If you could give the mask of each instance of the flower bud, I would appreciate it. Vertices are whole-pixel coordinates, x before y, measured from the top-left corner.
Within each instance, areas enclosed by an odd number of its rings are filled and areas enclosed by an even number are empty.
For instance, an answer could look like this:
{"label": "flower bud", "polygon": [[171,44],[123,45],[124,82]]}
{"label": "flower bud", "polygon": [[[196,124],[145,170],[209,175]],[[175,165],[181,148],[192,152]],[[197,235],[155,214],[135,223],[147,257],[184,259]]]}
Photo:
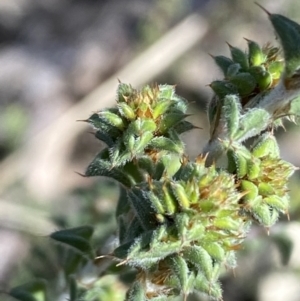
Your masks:
{"label": "flower bud", "polygon": [[258,66],[264,63],[266,58],[265,54],[263,53],[262,49],[256,42],[246,39],[246,40],[248,44],[248,50],[249,60],[250,66]]}
{"label": "flower bud", "polygon": [[237,88],[238,92],[241,96],[244,96],[249,94],[254,90],[256,86],[256,82],[254,78],[250,73],[246,72],[242,72],[240,73],[239,73],[230,77],[230,82]]}
{"label": "flower bud", "polygon": [[227,43],[230,49],[232,60],[236,63],[240,64],[242,70],[247,71],[249,67],[249,63],[247,54],[238,48],[231,45]]}

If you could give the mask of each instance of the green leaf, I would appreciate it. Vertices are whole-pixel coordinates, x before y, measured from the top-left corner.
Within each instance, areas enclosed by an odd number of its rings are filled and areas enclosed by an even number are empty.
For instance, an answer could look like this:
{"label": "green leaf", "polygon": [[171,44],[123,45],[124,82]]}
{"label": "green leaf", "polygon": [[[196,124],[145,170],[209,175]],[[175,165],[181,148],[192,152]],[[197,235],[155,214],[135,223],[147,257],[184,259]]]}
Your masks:
{"label": "green leaf", "polygon": [[[127,218],[127,222],[124,226],[125,230],[126,228],[126,234],[125,232],[124,238],[122,242],[123,244],[123,241],[130,241],[135,239],[135,238],[140,236],[144,231],[143,227],[142,227],[141,223],[137,217],[135,217],[130,221],[130,223]],[[129,222],[129,225],[128,224]],[[121,240],[120,241],[121,243]]]}
{"label": "green leaf", "polygon": [[69,248],[67,251],[66,257],[63,263],[63,270],[66,277],[74,273],[76,273],[77,269],[85,263],[86,263],[87,259],[81,254],[77,252],[72,248]]}
{"label": "green leaf", "polygon": [[119,247],[114,250],[113,255],[119,258],[124,259],[124,264],[145,269],[149,269],[151,266],[156,265],[159,261],[172,254],[176,253],[180,250],[181,246],[181,241],[177,240],[176,241],[167,239],[167,234],[165,226],[159,226],[156,230],[152,231],[147,231],[134,240],[126,243]]}
{"label": "green leaf", "polygon": [[183,257],[188,261],[194,265],[205,275],[206,279],[211,280],[213,275],[213,264],[212,259],[208,252],[203,248],[195,245],[196,246],[188,246],[184,248],[183,253]]}
{"label": "green leaf", "polygon": [[230,49],[232,60],[236,63],[240,64],[241,68],[245,71],[247,71],[249,67],[249,63],[247,54],[243,51],[236,47],[234,47],[231,45],[227,43]]}
{"label": "green leaf", "polygon": [[201,292],[205,293],[216,300],[222,300],[222,291],[221,286],[219,282],[211,282],[206,279],[202,274],[198,274],[194,282],[195,285],[195,289],[200,291]]}
{"label": "green leaf", "polygon": [[157,126],[154,120],[150,119],[137,119],[141,122],[140,123],[137,127],[136,130],[140,133],[150,132],[154,132],[157,128]]}
{"label": "green leaf", "polygon": [[253,180],[259,177],[261,173],[261,160],[253,156],[247,162],[247,177],[249,180]]}
{"label": "green leaf", "polygon": [[284,61],[272,61],[268,66],[268,71],[271,75],[273,79],[279,79],[281,75],[285,68]]}
{"label": "green leaf", "polygon": [[167,151],[173,153],[182,154],[183,152],[183,145],[182,141],[180,144],[174,142],[172,139],[165,137],[159,136],[161,137],[154,137],[150,142],[148,146],[150,148],[160,151]]}
{"label": "green leaf", "polygon": [[272,83],[273,78],[270,72],[266,70],[264,66],[254,66],[249,69],[249,73],[250,73],[257,83],[261,91],[263,91],[269,88]]}
{"label": "green leaf", "polygon": [[116,217],[118,229],[118,236],[119,244],[123,244],[127,241],[126,239],[128,223],[128,219],[125,214],[124,215],[120,215]]}
{"label": "green leaf", "polygon": [[69,278],[69,291],[70,289],[69,297],[69,301],[78,301],[77,296],[78,292],[77,287],[77,282],[74,275],[71,275]]}
{"label": "green leaf", "polygon": [[116,127],[110,124],[101,116],[97,113],[94,113],[86,120],[83,121],[87,122],[92,125],[94,129],[101,131],[103,134],[110,135],[112,139],[120,136],[122,132]]}
{"label": "green leaf", "polygon": [[[216,93],[210,100],[207,105],[207,114],[210,127],[210,134],[212,137],[212,135],[220,120],[220,115],[222,104],[222,100]],[[210,87],[212,88],[211,84]]]}
{"label": "green leaf", "polygon": [[254,218],[262,225],[266,227],[270,227],[271,226],[277,221],[278,217],[278,211],[274,209],[266,204],[259,204],[259,205],[252,208],[251,212]]}
{"label": "green leaf", "polygon": [[[134,135],[124,135],[124,139],[123,139],[125,147],[126,147],[126,151],[125,152],[129,153],[133,153],[135,146],[137,138],[136,139]],[[109,149],[117,149],[116,154],[117,154],[121,153],[119,151],[120,146],[119,145],[115,148],[113,147]],[[113,162],[113,159],[112,160]]]}
{"label": "green leaf", "polygon": [[190,207],[190,203],[189,198],[186,192],[184,187],[179,183],[175,182],[171,182],[171,187],[172,191],[176,198],[178,203],[182,209],[187,209]]}
{"label": "green leaf", "polygon": [[266,129],[270,122],[270,115],[266,110],[258,108],[254,108],[249,110],[242,116],[239,124],[239,128],[235,134],[232,138],[235,140],[239,141],[243,141],[260,133],[264,130]]}
{"label": "green leaf", "polygon": [[56,241],[67,245],[74,248],[75,250],[84,255],[89,255],[93,258],[93,253],[92,248],[89,241],[91,237],[93,232],[93,228],[89,226],[83,226],[81,227],[71,228],[69,229],[57,231],[51,234],[50,237],[51,238]]}
{"label": "green leaf", "polygon": [[233,64],[229,66],[226,74],[226,78],[231,79],[229,78],[233,77],[238,74],[241,68],[240,64],[236,63],[233,63]]}
{"label": "green leaf", "polygon": [[103,176],[111,178],[123,184],[124,186],[129,187],[133,184],[131,179],[127,176],[127,174],[123,172],[120,168],[114,167],[112,165],[107,159],[104,159],[106,154],[107,148],[106,150],[99,153],[90,164],[86,170],[85,175],[86,176],[88,177],[93,176]]}
{"label": "green leaf", "polygon": [[145,292],[146,294],[145,289],[143,283],[140,281],[135,281],[131,286],[126,295],[126,297],[125,301],[145,301],[146,299]]}
{"label": "green leaf", "polygon": [[172,99],[166,98],[168,99],[162,99],[157,103],[153,109],[153,113],[152,114],[154,119],[156,119],[160,116],[167,112],[167,111],[174,102]]}
{"label": "green leaf", "polygon": [[245,192],[247,192],[247,194],[243,196],[243,200],[248,201],[254,200],[258,195],[258,188],[253,182],[246,180],[242,180],[240,186],[241,190]]}
{"label": "green leaf", "polygon": [[227,152],[228,162],[228,171],[231,173],[236,174],[238,178],[243,178],[248,172],[248,162],[251,157],[251,155],[249,151],[242,145],[234,145],[229,148]]}
{"label": "green leaf", "polygon": [[181,121],[187,117],[188,116],[184,114],[180,112],[181,113],[168,113],[162,118],[160,124],[159,122],[158,128],[159,132],[163,134],[167,132],[168,130],[172,128],[176,125]]}
{"label": "green leaf", "polygon": [[149,250],[141,251],[135,253],[133,257],[131,255],[129,263],[130,265],[142,267],[144,269],[148,269],[152,266],[157,264],[159,261],[172,254],[174,254],[180,251],[181,247],[181,241],[168,241],[166,242],[162,242],[154,244],[152,244]]}
{"label": "green leaf", "polygon": [[37,279],[19,286],[15,287],[10,290],[8,294],[18,300],[23,301],[46,301],[46,281],[42,279]]}
{"label": "green leaf", "polygon": [[221,55],[219,56],[212,56],[212,57],[217,65],[221,70],[222,71],[224,76],[227,74],[227,69],[228,71],[229,66],[233,64],[233,61],[231,59]]}
{"label": "green leaf", "polygon": [[280,197],[276,195],[272,195],[265,198],[264,197],[264,202],[271,207],[281,212],[286,214],[288,211],[289,204],[289,200],[288,197]]}
{"label": "green leaf", "polygon": [[137,167],[145,171],[152,177],[155,171],[155,167],[156,167],[153,161],[149,156],[145,155],[140,157],[139,157],[135,160],[137,160]]}
{"label": "green leaf", "polygon": [[153,138],[153,133],[151,132],[144,132],[142,136],[136,139],[133,150],[133,155],[136,156],[139,154],[143,154],[144,153],[146,148],[150,142]]}
{"label": "green leaf", "polygon": [[252,155],[256,157],[257,158],[262,158],[268,156],[272,158],[279,158],[280,154],[279,151],[279,147],[276,140],[275,136],[271,133],[267,132],[260,136],[259,136],[257,140],[255,141],[251,151]]}
{"label": "green leaf", "polygon": [[120,193],[117,205],[116,210],[115,216],[117,217],[121,215],[126,214],[129,212],[130,208],[130,206],[127,195],[127,191],[124,187],[120,186]]}
{"label": "green leaf", "polygon": [[120,83],[118,86],[117,93],[117,102],[127,102],[127,98],[128,98],[136,93],[136,90],[131,87],[133,86],[124,83]]}
{"label": "green leaf", "polygon": [[[131,159],[132,155],[129,148],[131,147],[129,145],[124,145],[122,138],[118,139],[114,146],[108,149],[109,157],[111,164],[111,168],[118,166],[122,166],[123,165]],[[135,143],[135,139],[133,139],[133,143]]]}
{"label": "green leaf", "polygon": [[63,231],[70,233],[71,230],[72,234],[77,235],[85,239],[90,240],[92,236],[94,231],[94,227],[87,225],[86,226],[82,226],[60,231],[59,232],[63,233]]}
{"label": "green leaf", "polygon": [[176,213],[178,209],[178,204],[174,195],[172,192],[171,188],[169,183],[165,183],[167,184],[163,184],[162,189],[163,195],[161,199],[167,215],[172,215]]}
{"label": "green leaf", "polygon": [[183,98],[175,94],[173,98],[174,100],[174,104],[172,106],[172,110],[171,108],[170,113],[171,111],[175,113],[180,113],[184,114],[187,110],[188,106],[187,105],[187,101]]}
{"label": "green leaf", "polygon": [[[210,86],[215,93],[222,99],[227,95],[232,95],[230,94],[236,95],[238,94],[238,90],[236,86],[230,82],[228,81],[224,81],[216,80],[211,83]],[[213,115],[212,113],[209,115]]]}
{"label": "green leaf", "polygon": [[100,118],[102,118],[109,124],[117,128],[122,131],[125,127],[125,124],[123,119],[119,116],[111,111],[111,110],[108,109],[106,110],[101,111],[97,114],[99,114]]}
{"label": "green leaf", "polygon": [[187,228],[186,227],[187,233],[185,239],[187,241],[193,242],[194,241],[199,240],[199,241],[205,236],[206,230],[202,223],[196,222],[194,222],[194,224],[192,228],[191,229]]}
{"label": "green leaf", "polygon": [[176,132],[179,135],[183,133],[197,128],[197,127],[192,124],[192,123],[185,120],[183,120],[181,121],[174,126],[173,128]]}
{"label": "green leaf", "polygon": [[158,103],[160,100],[167,99],[171,99],[172,101],[172,103],[169,108],[170,110],[168,111],[172,112],[171,111],[179,113],[185,113],[187,109],[187,104],[186,100],[176,94],[175,93],[175,86],[173,85],[159,85],[159,97]]}
{"label": "green leaf", "polygon": [[124,102],[119,102],[117,106],[119,111],[122,116],[129,120],[134,120],[136,117],[134,110],[126,103]]}
{"label": "green leaf", "polygon": [[260,182],[258,185],[259,194],[263,196],[263,197],[268,196],[275,194],[275,190],[273,186],[270,183],[266,182]]}
{"label": "green leaf", "polygon": [[255,89],[256,85],[256,81],[254,77],[249,73],[247,72],[242,72],[240,73],[239,73],[230,77],[230,81],[236,88],[238,92],[241,96],[246,96],[250,94]]}
{"label": "green leaf", "polygon": [[23,301],[38,301],[31,293],[24,291],[19,290],[17,291],[12,291],[8,294],[18,300]]}
{"label": "green leaf", "polygon": [[[113,252],[113,256],[117,256],[116,257],[121,259],[125,259],[124,263],[127,264],[133,265],[133,260],[141,253],[146,249],[148,251],[151,240],[153,236],[153,230],[149,230],[151,231],[144,231],[141,235],[137,236],[133,239],[123,244],[116,248]],[[139,266],[140,265],[135,262],[135,266]]]}
{"label": "green leaf", "polygon": [[286,77],[289,78],[293,76],[300,67],[300,25],[284,16],[277,14],[268,14],[274,28],[280,39],[283,48],[285,59],[285,65]]}
{"label": "green leaf", "polygon": [[143,171],[137,167],[135,159],[132,160],[125,164],[122,170],[131,180],[132,183],[139,183],[144,181],[145,179],[145,175]]}
{"label": "green leaf", "polygon": [[[191,228],[189,228],[190,217],[187,212],[183,212],[179,213],[178,212],[175,216],[174,214],[174,220],[176,227],[177,232],[178,232],[177,236],[180,237],[181,241],[184,242],[187,240],[187,235],[194,231],[195,227]],[[200,239],[200,236],[196,237]]]}
{"label": "green leaf", "polygon": [[157,161],[156,164],[154,173],[152,178],[155,180],[160,180],[164,174],[166,169],[166,168],[163,161],[161,157],[159,158],[161,159]]}
{"label": "green leaf", "polygon": [[145,230],[149,230],[153,229],[157,226],[157,222],[155,216],[156,212],[152,206],[152,204],[147,195],[146,191],[143,190],[138,187],[131,188],[128,192],[129,201],[136,214],[136,215],[140,222],[142,226]]}
{"label": "green leaf", "polygon": [[231,216],[226,216],[228,217],[216,217],[213,222],[213,224],[217,229],[227,231],[238,231],[240,227],[240,222],[236,220]]}
{"label": "green leaf", "polygon": [[297,117],[300,117],[300,96],[297,97],[291,101],[290,106],[288,113],[288,114],[293,115]]}
{"label": "green leaf", "polygon": [[165,261],[170,267],[175,276],[178,278],[180,286],[180,290],[184,293],[188,293],[188,281],[190,272],[187,264],[183,257],[177,254],[174,254],[167,258],[166,259]]}
{"label": "green leaf", "polygon": [[150,191],[147,194],[148,197],[151,202],[152,206],[157,213],[160,214],[167,214],[167,212],[165,210],[160,198],[158,197],[157,196],[154,192]]}
{"label": "green leaf", "polygon": [[228,136],[230,138],[234,136],[239,127],[239,121],[240,117],[241,105],[238,96],[234,95],[228,95],[224,97],[224,102],[222,110],[222,116],[227,128]]}
{"label": "green leaf", "polygon": [[175,93],[175,89],[173,85],[169,85],[165,84],[166,85],[159,85],[159,98],[162,99],[170,99],[174,100]]}
{"label": "green leaf", "polygon": [[112,147],[114,146],[115,142],[111,135],[105,131],[101,130],[97,130],[96,134],[95,132],[95,137],[99,140],[104,142],[107,146],[111,148]]}
{"label": "green leaf", "polygon": [[117,247],[113,252],[112,255],[113,256],[120,259],[126,259],[128,255],[129,254],[131,249],[135,246],[135,240],[131,240],[131,241],[126,242]]}
{"label": "green leaf", "polygon": [[256,42],[246,39],[246,40],[248,44],[248,49],[249,61],[251,66],[258,66],[264,63],[266,58],[265,54],[263,52],[261,47]]}
{"label": "green leaf", "polygon": [[221,247],[219,243],[215,242],[210,242],[206,244],[203,244],[203,247],[208,253],[212,258],[220,262],[222,262],[224,261],[226,257],[224,248]]}

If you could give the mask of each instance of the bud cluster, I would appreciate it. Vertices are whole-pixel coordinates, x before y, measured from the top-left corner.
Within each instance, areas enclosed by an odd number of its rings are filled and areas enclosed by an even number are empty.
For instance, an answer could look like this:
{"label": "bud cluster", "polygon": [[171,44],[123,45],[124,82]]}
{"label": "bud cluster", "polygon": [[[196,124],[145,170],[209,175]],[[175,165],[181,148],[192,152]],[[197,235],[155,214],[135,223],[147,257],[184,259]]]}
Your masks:
{"label": "bud cluster", "polygon": [[[224,74],[224,79],[212,82],[210,86],[216,93],[208,109],[208,114],[211,125],[211,136],[206,155],[200,155],[191,162],[184,153],[184,145],[178,135],[196,127],[186,120],[186,102],[176,94],[173,86],[146,86],[139,91],[121,83],[118,88],[116,108],[106,109],[94,114],[87,120],[96,130],[96,137],[108,145],[87,168],[86,176],[109,176],[120,182],[123,187],[116,213],[119,229],[119,245],[109,256],[119,261],[119,265],[126,265],[137,269],[136,279],[127,293],[126,301],[151,300],[166,300],[180,294],[186,297],[192,290],[198,290],[218,300],[222,300],[222,291],[218,280],[222,267],[235,267],[235,252],[243,241],[252,222],[257,222],[268,229],[277,221],[280,213],[288,215],[288,195],[287,184],[296,167],[281,159],[276,140],[272,133],[275,121],[287,107],[291,111],[297,72],[291,75],[296,59],[291,54],[290,45],[286,42],[289,30],[295,33],[295,23],[281,16],[268,14],[281,39],[285,59],[293,60],[293,66],[281,58],[279,48],[268,45],[261,47],[255,42],[248,40],[248,52],[243,51],[230,45],[231,59],[220,55],[213,58]],[[272,110],[262,104],[265,97],[271,98],[273,92],[276,102],[279,96],[289,95],[289,102]],[[213,161],[225,153],[228,160],[227,168],[220,169]],[[252,136],[259,136],[251,147],[247,147],[243,142]],[[294,87],[291,94],[286,87]]]}
{"label": "bud cluster", "polygon": [[[293,174],[295,167],[280,158],[278,146],[273,134],[273,128],[282,124],[283,116],[295,122],[295,116],[299,116],[299,105],[300,83],[298,73],[300,66],[299,52],[300,38],[300,25],[280,15],[267,13],[273,26],[281,41],[282,51],[277,47],[273,47],[268,44],[261,48],[256,42],[246,39],[249,51],[245,52],[230,45],[231,58],[220,56],[212,57],[223,72],[224,79],[212,82],[210,86],[214,90],[215,95],[208,107],[208,114],[211,125],[211,139],[206,149],[210,157],[210,163],[224,153],[228,156],[228,171],[236,176],[237,189],[244,194],[240,202],[242,207],[241,214],[245,214],[262,225],[268,228],[276,222],[280,213],[288,214],[288,192],[287,185],[289,177]],[[251,148],[247,147],[242,143],[249,138],[259,135]]]}
{"label": "bud cluster", "polygon": [[[157,222],[156,229],[144,231],[138,239],[130,240],[119,247],[114,251],[113,256],[123,259],[121,263],[136,267],[140,270],[136,285],[140,286],[139,290],[143,292],[143,300],[163,300],[168,296],[173,296],[179,294],[187,295],[195,289],[221,300],[222,292],[218,280],[221,268],[225,266],[231,268],[235,267],[235,259],[234,250],[238,248],[247,233],[249,223],[245,217],[239,213],[243,207],[239,204],[242,194],[237,191],[234,177],[225,171],[218,171],[215,166],[205,167],[205,158],[200,156],[193,162],[189,162],[185,157],[182,161],[182,165],[172,178],[163,178],[159,181],[150,180],[149,183],[140,183],[133,190],[141,203],[151,203]],[[128,291],[128,300],[135,300],[135,285]]]}
{"label": "bud cluster", "polygon": [[[267,13],[270,20],[281,43],[282,49],[267,44],[261,48],[256,42],[246,39],[248,46],[248,51],[244,51],[228,44],[230,49],[231,59],[224,56],[212,56],[224,75],[224,79],[213,81],[210,85],[215,94],[208,106],[208,115],[210,123],[211,144],[214,149],[218,139],[236,139],[232,134],[230,125],[235,125],[235,129],[241,130],[245,127],[256,130],[240,132],[237,137],[238,141],[243,141],[250,137],[254,136],[265,130],[268,126],[275,127],[282,124],[282,119],[287,118],[295,122],[295,117],[300,115],[300,110],[299,104],[300,84],[299,76],[300,62],[299,52],[300,48],[300,25],[293,21],[281,15],[276,14],[272,14],[263,9]],[[205,152],[210,152],[212,157],[215,151],[208,146]],[[238,124],[238,120],[242,121]]]}
{"label": "bud cluster", "polygon": [[272,133],[266,132],[255,141],[253,145],[249,150],[244,146],[237,144],[231,146],[227,153],[228,159],[228,171],[232,172],[236,175],[237,189],[244,193],[240,203],[242,206],[242,212],[250,216],[260,224],[267,228],[273,225],[277,220],[280,213],[288,214],[288,204],[289,198],[287,186],[289,177],[294,173],[295,167],[291,164],[281,159],[279,155],[279,149],[275,138]]}
{"label": "bud cluster", "polygon": [[[223,267],[235,268],[235,253],[245,238],[252,222],[256,222],[268,229],[275,223],[281,213],[288,215],[289,200],[287,184],[296,167],[281,159],[278,146],[273,131],[285,116],[294,121],[300,114],[300,25],[283,16],[266,12],[281,42],[282,51],[268,44],[262,47],[248,39],[248,52],[243,51],[230,45],[231,58],[220,56],[213,57],[225,77],[210,84],[215,94],[208,108],[211,136],[203,152],[193,161],[186,156],[180,135],[196,127],[186,120],[187,102],[176,94],[174,86],[166,85],[146,86],[139,90],[120,82],[117,93],[116,107],[102,110],[93,114],[85,121],[92,125],[95,131],[95,137],[106,145],[88,166],[84,176],[107,176],[119,182],[121,191],[116,211],[118,227],[118,244],[112,252],[97,257],[97,261],[104,257],[112,258],[117,261],[119,266],[127,266],[136,270],[136,278],[126,294],[126,301],[160,301],[171,300],[180,295],[186,300],[189,293],[195,290],[206,294],[216,300],[223,300],[219,277]],[[91,244],[94,228],[89,225],[54,232],[49,237],[74,249],[66,261],[65,272],[70,288],[70,301],[85,298],[77,288],[75,272],[83,263],[95,258],[96,253]],[[12,289],[9,295],[21,300],[33,300],[37,291],[45,291],[45,281],[36,281]],[[218,166],[218,159],[226,157],[228,165],[222,168]],[[244,143],[249,137],[257,137],[251,147]]]}
{"label": "bud cluster", "polygon": [[112,167],[125,165],[129,161],[141,158],[146,152],[153,160],[157,160],[161,158],[165,151],[177,154],[182,154],[184,149],[182,141],[178,137],[178,135],[195,127],[184,119],[188,116],[185,114],[187,107],[185,100],[176,95],[172,86],[165,85],[152,87],[146,86],[140,91],[135,90],[131,86],[121,83],[118,88],[117,107],[104,110],[94,114],[86,121],[92,124],[96,131],[96,137],[106,143],[108,147],[108,154]]}
{"label": "bud cluster", "polygon": [[[222,292],[218,278],[223,267],[233,268],[235,264],[235,253],[246,236],[250,225],[254,221],[267,228],[273,225],[281,213],[288,215],[288,196],[287,183],[295,168],[289,163],[281,159],[273,130],[275,120],[281,117],[282,112],[294,113],[300,111],[292,102],[298,93],[295,87],[298,73],[296,66],[299,51],[293,56],[293,50],[300,48],[300,25],[281,16],[268,14],[282,42],[285,62],[280,56],[279,48],[268,45],[261,47],[255,42],[248,40],[248,52],[243,51],[230,45],[231,59],[220,55],[213,58],[224,74],[224,79],[210,83],[215,95],[208,109],[211,126],[211,137],[207,149],[192,162],[184,153],[184,146],[180,134],[196,127],[186,120],[187,103],[175,94],[175,87],[167,85],[147,86],[139,90],[120,82],[117,94],[117,106],[94,113],[87,121],[95,128],[95,136],[107,145],[96,157],[86,170],[86,176],[108,176],[121,183],[121,193],[116,212],[118,224],[118,246],[109,254],[103,255],[117,260],[119,264],[134,267],[138,273],[126,296],[126,301],[152,300],[158,301],[167,300],[179,295],[186,296],[195,289],[217,300],[222,300]],[[228,161],[227,168],[217,168],[217,159],[226,153]],[[299,44],[296,48],[290,45],[289,32],[294,36],[299,34]],[[259,136],[250,148],[245,145],[244,141],[253,136]],[[282,105],[279,100],[287,95],[290,99]],[[274,97],[275,106],[266,105]]]}
{"label": "bud cluster", "polygon": [[268,44],[261,48],[256,42],[247,39],[248,47],[248,52],[245,52],[238,48],[234,47],[229,44],[231,59],[224,56],[212,56],[215,62],[223,72],[224,80],[217,80],[212,82],[210,86],[218,97],[222,98],[227,95],[231,94],[240,95],[242,105],[245,105],[250,98],[262,92],[275,86],[278,82],[284,67],[284,63],[282,59],[279,55],[279,49]]}
{"label": "bud cluster", "polygon": [[119,265],[128,265],[135,268],[139,271],[135,282],[127,293],[127,300],[148,300],[163,300],[168,297],[180,294],[186,295],[194,290],[198,290],[218,299],[222,298],[221,290],[218,278],[222,267],[226,266],[232,268],[236,265],[234,251],[245,237],[250,221],[240,214],[243,207],[240,203],[243,194],[237,190],[234,176],[226,171],[219,171],[215,165],[205,167],[206,157],[199,155],[193,163],[183,154],[184,148],[178,135],[195,127],[185,119],[186,104],[184,100],[176,95],[173,86],[147,86],[140,91],[121,83],[118,90],[117,107],[95,113],[87,120],[96,130],[96,137],[108,145],[95,159],[86,170],[86,176],[102,175],[109,176],[119,181],[124,186],[116,213],[119,227],[119,246],[109,255],[120,261]]}

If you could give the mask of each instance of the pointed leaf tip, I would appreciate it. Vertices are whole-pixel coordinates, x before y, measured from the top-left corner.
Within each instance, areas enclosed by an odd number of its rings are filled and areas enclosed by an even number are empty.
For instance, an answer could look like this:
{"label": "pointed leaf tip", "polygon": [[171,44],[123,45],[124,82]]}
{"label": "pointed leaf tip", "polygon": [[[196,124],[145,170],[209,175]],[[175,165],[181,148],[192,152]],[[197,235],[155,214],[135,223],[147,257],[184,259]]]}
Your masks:
{"label": "pointed leaf tip", "polygon": [[226,44],[227,44],[229,48],[233,48],[235,46],[233,46],[228,42],[226,40]]}
{"label": "pointed leaf tip", "polygon": [[261,8],[264,12],[270,16],[271,14],[268,10],[263,7],[263,6],[256,2],[254,2],[257,6]]}
{"label": "pointed leaf tip", "polygon": [[86,178],[84,177],[88,177],[86,175],[76,171],[73,171],[80,176]]}
{"label": "pointed leaf tip", "polygon": [[87,119],[83,120],[76,120],[76,122],[84,122],[88,123],[90,121]]}

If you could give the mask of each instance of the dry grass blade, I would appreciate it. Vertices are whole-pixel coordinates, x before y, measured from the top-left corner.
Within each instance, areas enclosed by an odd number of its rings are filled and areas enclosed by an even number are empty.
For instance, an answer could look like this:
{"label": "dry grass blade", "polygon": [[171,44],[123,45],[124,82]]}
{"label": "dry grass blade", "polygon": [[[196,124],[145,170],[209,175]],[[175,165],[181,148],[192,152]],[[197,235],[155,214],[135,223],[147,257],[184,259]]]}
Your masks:
{"label": "dry grass blade", "polygon": [[0,193],[4,192],[6,188],[20,178],[24,179],[26,185],[32,193],[43,198],[52,197],[60,192],[61,183],[62,176],[73,171],[66,168],[66,164],[69,153],[77,137],[82,131],[86,130],[85,126],[75,124],[75,120],[81,119],[90,115],[91,111],[112,105],[115,97],[115,92],[118,78],[122,81],[130,83],[134,86],[139,86],[152,80],[156,76],[165,70],[182,55],[190,49],[203,38],[207,31],[207,23],[198,15],[194,14],[189,16],[138,57],[103,83],[97,88],[50,125],[30,140],[21,148],[4,160],[0,166]]}

